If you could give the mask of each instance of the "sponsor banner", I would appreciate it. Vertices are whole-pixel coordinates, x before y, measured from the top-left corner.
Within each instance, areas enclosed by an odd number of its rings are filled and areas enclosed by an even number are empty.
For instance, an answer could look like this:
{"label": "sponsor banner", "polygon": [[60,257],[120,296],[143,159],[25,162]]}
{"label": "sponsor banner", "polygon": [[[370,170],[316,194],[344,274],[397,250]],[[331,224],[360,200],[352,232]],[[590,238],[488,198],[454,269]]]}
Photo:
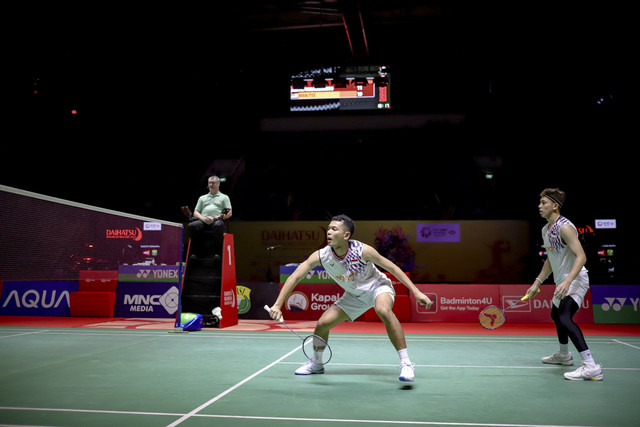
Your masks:
{"label": "sponsor banner", "polygon": [[175,317],[178,308],[179,298],[179,289],[177,283],[158,283],[136,282],[124,282],[120,281],[117,288],[116,295],[116,302],[114,312],[115,317],[158,318]]}
{"label": "sponsor banner", "polygon": [[[321,284],[326,283],[335,284],[335,283],[328,273],[321,265],[312,269],[299,283],[316,283]],[[280,267],[280,282],[282,285],[295,270],[298,266],[298,264],[288,264]],[[391,280],[394,287],[398,290],[398,286],[407,289],[396,277],[389,273],[385,272],[383,273]],[[410,277],[411,272],[405,272],[406,275]]]}
{"label": "sponsor banner", "polygon": [[[494,285],[438,284],[417,284],[415,285],[433,301],[431,308],[427,309],[417,303],[412,293],[411,296],[411,322],[457,322],[466,323],[477,322],[480,311],[491,304],[502,308],[519,303],[517,308],[509,310],[505,314],[508,322],[519,323],[553,323],[550,315],[554,286],[542,286],[540,294],[520,305],[520,300],[530,285]],[[581,308],[573,319],[578,323],[594,323],[590,292],[587,294]]]}
{"label": "sponsor banner", "polygon": [[266,282],[245,282],[237,284],[236,291],[238,306],[238,316],[242,319],[269,319],[269,314],[263,309],[264,305],[271,305],[276,301],[279,290],[279,284]]}
{"label": "sponsor banner", "polygon": [[[323,267],[319,266],[312,269],[299,283],[335,283]],[[280,267],[280,283],[284,283],[287,279],[295,270],[298,266],[298,264],[288,264]]]}
{"label": "sponsor banner", "polygon": [[[356,220],[356,231],[354,238],[375,248],[382,255],[393,261],[404,271],[410,271],[413,283],[520,283],[526,264],[521,261],[530,256],[531,248],[530,223],[526,221],[486,221],[480,220],[452,222],[422,221],[360,221]],[[270,222],[246,221],[234,225],[234,236],[236,244],[238,280],[242,282],[278,282],[279,266],[303,262],[310,254],[326,245],[326,229],[329,221],[274,221]],[[431,235],[423,229],[426,224],[431,228]],[[318,277],[314,277],[313,281],[318,282]]]}
{"label": "sponsor banner", "polygon": [[418,223],[416,229],[417,242],[436,242],[438,243],[447,242],[460,243],[460,223]]}
{"label": "sponsor banner", "polygon": [[640,285],[591,285],[594,323],[613,324],[640,324],[640,314],[639,310],[640,300]]}
{"label": "sponsor banner", "polygon": [[[329,307],[343,295],[344,289],[332,280],[329,275],[323,267],[319,266],[311,270],[299,283],[288,298],[282,311],[285,318],[296,320],[317,320],[325,310]],[[407,295],[409,290],[390,273],[385,273],[392,283],[398,295]],[[289,265],[280,267],[280,288],[297,267],[297,265]],[[272,301],[278,298],[276,294]]]}
{"label": "sponsor banner", "polygon": [[122,281],[131,282],[166,282],[179,283],[179,266],[175,265],[170,266],[168,265],[120,265],[118,272],[118,279],[121,283]]}
{"label": "sponsor banner", "polygon": [[344,291],[340,286],[334,283],[300,283],[294,289],[284,304],[282,311],[284,319],[299,320],[318,320],[322,313],[327,309],[336,301],[341,297]]}
{"label": "sponsor banner", "polygon": [[79,280],[84,281],[88,283],[93,282],[105,282],[117,281],[118,277],[118,270],[79,270]]}
{"label": "sponsor banner", "polygon": [[2,291],[0,295],[0,315],[39,316],[70,316],[70,302],[69,293],[78,291],[78,281],[5,281],[2,287]]}
{"label": "sponsor banner", "polygon": [[118,280],[118,270],[81,270],[79,273],[79,291],[115,292]]}
{"label": "sponsor banner", "polygon": [[617,225],[616,224],[616,219],[596,219],[595,221],[595,225],[596,229],[616,229]]}

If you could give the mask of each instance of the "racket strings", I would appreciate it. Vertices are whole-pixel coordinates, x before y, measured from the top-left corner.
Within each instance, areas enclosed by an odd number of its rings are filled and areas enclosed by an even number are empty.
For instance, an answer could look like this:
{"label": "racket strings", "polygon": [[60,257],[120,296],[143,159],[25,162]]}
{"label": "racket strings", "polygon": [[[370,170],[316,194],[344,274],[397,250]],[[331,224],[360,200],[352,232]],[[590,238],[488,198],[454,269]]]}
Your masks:
{"label": "racket strings", "polygon": [[505,317],[503,311],[499,307],[495,306],[489,306],[481,311],[479,315],[479,319],[480,323],[484,328],[489,329],[495,329],[502,325],[505,321]]}
{"label": "racket strings", "polygon": [[303,352],[308,359],[313,361],[314,363],[323,365],[327,363],[331,360],[332,354],[331,348],[324,339],[316,335],[309,335],[304,339],[302,347]]}

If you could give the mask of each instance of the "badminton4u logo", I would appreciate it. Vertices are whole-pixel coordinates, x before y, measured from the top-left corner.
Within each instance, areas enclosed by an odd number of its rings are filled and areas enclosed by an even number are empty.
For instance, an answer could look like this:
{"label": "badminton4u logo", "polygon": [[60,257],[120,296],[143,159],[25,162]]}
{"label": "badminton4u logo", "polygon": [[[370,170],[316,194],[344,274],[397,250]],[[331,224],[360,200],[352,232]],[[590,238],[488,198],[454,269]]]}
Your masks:
{"label": "badminton4u logo", "polygon": [[135,241],[140,241],[142,238],[142,231],[137,227],[134,229],[106,229],[106,239],[129,239]]}
{"label": "badminton4u logo", "polygon": [[162,295],[124,294],[124,305],[129,306],[128,310],[132,312],[154,312],[154,307],[162,306],[168,314],[172,315],[177,311],[179,291],[176,286],[173,286]]}

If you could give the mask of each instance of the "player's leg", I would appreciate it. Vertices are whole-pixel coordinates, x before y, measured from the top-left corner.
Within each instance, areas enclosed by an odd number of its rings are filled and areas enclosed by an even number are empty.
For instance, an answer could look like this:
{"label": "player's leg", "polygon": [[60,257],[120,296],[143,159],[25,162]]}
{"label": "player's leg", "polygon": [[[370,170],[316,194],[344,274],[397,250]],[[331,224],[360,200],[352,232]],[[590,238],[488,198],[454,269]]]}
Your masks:
{"label": "player's leg", "polygon": [[401,363],[400,367],[401,371],[399,377],[399,381],[413,381],[415,378],[415,369],[413,364],[409,359],[405,336],[402,326],[392,309],[394,300],[391,293],[386,292],[378,294],[375,300],[375,310],[385,326],[388,335],[391,342],[397,351],[400,358]]}
{"label": "player's leg", "polygon": [[567,332],[569,338],[580,354],[582,361],[581,367],[572,372],[564,373],[565,379],[576,380],[602,380],[603,378],[601,367],[595,363],[579,326],[574,322],[573,318],[579,309],[579,304],[570,296],[563,299],[558,309],[558,317],[560,322]]}
{"label": "player's leg", "polygon": [[406,342],[403,329],[399,321],[393,312],[393,298],[391,294],[387,293],[382,293],[375,298],[375,311],[385,326],[388,335],[396,350],[406,349]]}
{"label": "player's leg", "polygon": [[[314,332],[315,335],[319,336],[328,342],[330,330],[338,324],[346,320],[349,320],[349,316],[339,307],[336,305],[331,305],[321,316],[317,322]],[[324,366],[309,360],[295,371],[295,375],[301,375],[320,374],[324,373]],[[324,348],[314,348],[314,356],[315,360],[322,360]]]}
{"label": "player's leg", "polygon": [[569,350],[569,334],[560,318],[559,309],[552,303],[551,317],[555,324],[559,343],[559,350],[551,355],[542,358],[542,363],[564,365],[573,365],[573,358]]}
{"label": "player's leg", "polygon": [[318,320],[315,327],[314,334],[319,336],[328,342],[330,330],[335,326],[345,321],[349,320],[349,316],[338,306],[334,304],[327,309],[321,316]]}

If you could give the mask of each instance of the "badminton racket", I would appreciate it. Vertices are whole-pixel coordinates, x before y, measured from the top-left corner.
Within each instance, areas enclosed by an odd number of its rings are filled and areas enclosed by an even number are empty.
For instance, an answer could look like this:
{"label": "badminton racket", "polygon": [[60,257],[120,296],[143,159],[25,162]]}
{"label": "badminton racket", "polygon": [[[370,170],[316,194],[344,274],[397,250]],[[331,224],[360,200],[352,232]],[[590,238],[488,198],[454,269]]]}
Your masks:
{"label": "badminton racket", "polygon": [[[481,311],[479,315],[479,321],[482,327],[486,329],[497,329],[505,323],[506,319],[505,312],[509,310],[522,307],[526,305],[519,302],[514,302],[504,309],[494,305],[488,306]],[[525,295],[519,300],[523,302],[530,298],[530,295]],[[540,292],[539,288],[536,292]]]}
{"label": "badminton racket", "polygon": [[[299,338],[302,340],[302,349],[303,353],[308,359],[316,364],[323,365],[327,364],[332,359],[332,351],[328,343],[321,337],[313,334],[303,337],[285,323],[283,317],[280,317],[279,321]],[[264,309],[268,312],[270,312],[270,307],[265,304]]]}

